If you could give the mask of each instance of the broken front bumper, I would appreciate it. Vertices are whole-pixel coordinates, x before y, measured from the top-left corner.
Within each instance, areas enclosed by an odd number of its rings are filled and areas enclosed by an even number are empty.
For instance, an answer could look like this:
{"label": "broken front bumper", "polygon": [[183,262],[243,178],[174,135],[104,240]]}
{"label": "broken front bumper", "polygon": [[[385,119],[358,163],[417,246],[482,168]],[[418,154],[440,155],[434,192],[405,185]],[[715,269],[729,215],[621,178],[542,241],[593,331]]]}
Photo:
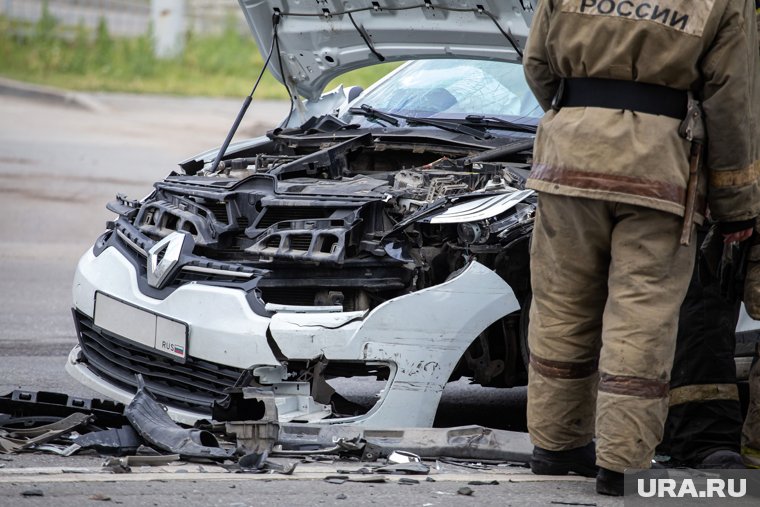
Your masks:
{"label": "broken front bumper", "polygon": [[[139,290],[134,266],[115,248],[109,247],[96,257],[90,250],[81,258],[75,274],[73,296],[80,343],[70,354],[66,370],[89,388],[128,404],[136,393],[134,375],[140,372],[166,405],[173,419],[187,423],[210,416],[210,407],[244,370],[254,368],[260,383],[268,384],[275,394],[280,420],[328,423],[360,423],[368,427],[431,427],[443,388],[464,351],[489,325],[520,308],[512,289],[500,277],[481,264],[472,262],[444,283],[385,302],[369,312],[341,312],[321,311],[305,313],[302,307],[279,306],[272,317],[259,316],[250,307],[242,290],[192,283],[183,285],[161,300],[145,296]],[[305,383],[287,381],[286,369],[275,357],[272,346],[288,360],[312,360],[323,357],[328,361],[347,361],[386,365],[391,373],[376,405],[362,416],[334,418],[328,406],[314,402]],[[147,314],[185,324],[188,330],[184,363],[168,358],[165,354],[95,324],[95,300],[98,292]]]}

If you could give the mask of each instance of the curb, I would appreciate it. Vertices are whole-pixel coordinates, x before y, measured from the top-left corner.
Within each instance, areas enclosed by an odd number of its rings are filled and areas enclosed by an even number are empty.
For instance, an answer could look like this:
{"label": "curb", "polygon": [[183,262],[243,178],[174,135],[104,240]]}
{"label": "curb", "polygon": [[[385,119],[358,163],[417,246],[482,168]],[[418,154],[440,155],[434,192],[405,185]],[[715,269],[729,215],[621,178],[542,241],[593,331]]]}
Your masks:
{"label": "curb", "polygon": [[2,77],[0,77],[0,95],[10,95],[29,99],[45,101],[55,103],[66,106],[74,107],[93,112],[108,112],[109,109],[99,101],[88,95],[69,91],[56,88],[23,82]]}

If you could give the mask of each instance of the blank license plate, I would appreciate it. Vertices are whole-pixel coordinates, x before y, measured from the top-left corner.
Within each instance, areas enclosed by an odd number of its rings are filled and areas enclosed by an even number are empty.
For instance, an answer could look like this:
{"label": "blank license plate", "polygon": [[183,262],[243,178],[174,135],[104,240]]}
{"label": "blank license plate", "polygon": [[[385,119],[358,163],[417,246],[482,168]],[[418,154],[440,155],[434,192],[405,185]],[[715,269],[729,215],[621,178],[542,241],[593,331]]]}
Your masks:
{"label": "blank license plate", "polygon": [[149,311],[141,309],[96,291],[94,318],[95,325],[101,328],[128,340],[150,348],[181,363],[185,363],[187,352],[187,342],[188,328],[187,324],[161,316]]}

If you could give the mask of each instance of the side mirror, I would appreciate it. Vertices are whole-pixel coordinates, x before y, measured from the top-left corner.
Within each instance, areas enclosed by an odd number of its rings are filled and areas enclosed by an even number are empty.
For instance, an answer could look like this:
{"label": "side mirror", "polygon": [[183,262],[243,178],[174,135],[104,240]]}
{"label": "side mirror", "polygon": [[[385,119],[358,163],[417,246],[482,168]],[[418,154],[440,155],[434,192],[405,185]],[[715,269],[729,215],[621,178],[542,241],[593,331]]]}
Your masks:
{"label": "side mirror", "polygon": [[346,93],[348,102],[351,102],[359,96],[364,90],[361,86],[352,86],[347,89]]}

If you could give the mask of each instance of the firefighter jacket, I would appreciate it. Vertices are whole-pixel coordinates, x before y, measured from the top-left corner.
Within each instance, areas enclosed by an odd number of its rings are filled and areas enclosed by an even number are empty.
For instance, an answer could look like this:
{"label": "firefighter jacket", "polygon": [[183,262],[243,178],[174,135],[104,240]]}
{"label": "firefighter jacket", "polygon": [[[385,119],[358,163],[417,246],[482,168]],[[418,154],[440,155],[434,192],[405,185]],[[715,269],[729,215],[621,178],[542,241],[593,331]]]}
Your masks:
{"label": "firefighter jacket", "polygon": [[706,130],[704,174],[699,185],[700,202],[708,204],[713,220],[734,222],[752,219],[760,213],[759,117],[760,79],[755,78],[760,70],[755,0],[541,0],[534,16],[523,60],[528,83],[545,111],[535,142],[534,163],[528,186],[542,192],[628,203],[683,215],[689,167],[690,143],[678,135],[680,120],[668,116],[643,113],[630,110],[593,107],[565,107],[557,111],[549,110],[562,78],[599,78],[642,82],[692,92],[703,104]]}

